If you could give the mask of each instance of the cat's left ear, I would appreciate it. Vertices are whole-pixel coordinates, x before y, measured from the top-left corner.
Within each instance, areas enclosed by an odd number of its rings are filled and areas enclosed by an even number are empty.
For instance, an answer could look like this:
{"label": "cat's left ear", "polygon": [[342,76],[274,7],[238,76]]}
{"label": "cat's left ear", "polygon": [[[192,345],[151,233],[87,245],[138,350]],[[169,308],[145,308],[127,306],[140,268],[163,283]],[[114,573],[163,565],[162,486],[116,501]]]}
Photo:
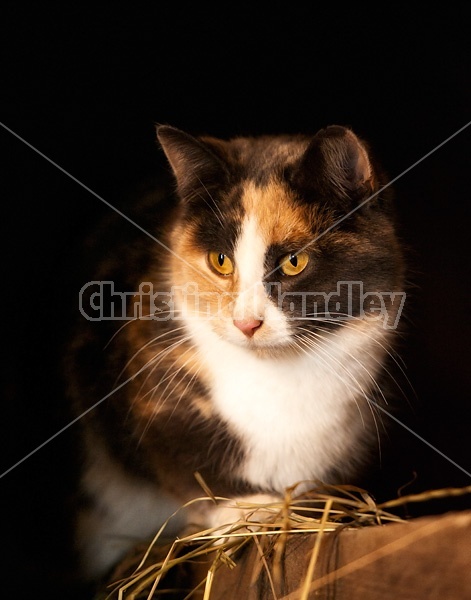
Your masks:
{"label": "cat's left ear", "polygon": [[332,195],[332,193],[342,200],[361,197],[372,193],[377,185],[375,174],[366,144],[357,137],[349,128],[333,125],[319,131],[314,137],[308,146],[295,173],[297,183],[306,188],[314,189],[322,194]]}
{"label": "cat's left ear", "polygon": [[217,139],[212,146],[209,137],[202,141],[176,128],[166,125],[161,125],[156,128],[158,140],[168,160],[176,179],[179,191],[182,196],[194,195],[195,190],[203,186],[208,188],[215,182],[226,176],[227,168],[224,162],[217,153]]}

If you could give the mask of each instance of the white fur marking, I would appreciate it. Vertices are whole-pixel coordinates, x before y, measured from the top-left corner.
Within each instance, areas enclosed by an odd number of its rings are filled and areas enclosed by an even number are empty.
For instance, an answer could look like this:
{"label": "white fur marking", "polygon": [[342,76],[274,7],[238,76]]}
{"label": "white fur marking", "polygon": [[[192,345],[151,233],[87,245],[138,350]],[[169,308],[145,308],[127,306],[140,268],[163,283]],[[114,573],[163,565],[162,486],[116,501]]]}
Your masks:
{"label": "white fur marking", "polygon": [[265,242],[262,238],[257,220],[253,216],[249,216],[244,219],[241,232],[235,251],[235,259],[239,280],[238,296],[234,306],[233,315],[235,319],[257,318],[263,321],[267,299],[262,282],[264,273],[264,260],[267,247]]}
{"label": "white fur marking", "polygon": [[[258,357],[253,351],[233,344],[216,336],[209,328],[199,327],[198,331],[201,354],[213,376],[213,400],[217,409],[243,440],[248,454],[239,474],[252,484],[283,492],[286,487],[305,479],[323,479],[331,468],[342,466],[339,462],[353,451],[352,442],[357,439],[362,423],[360,415],[353,423],[347,422],[348,408],[367,390],[371,389],[379,364],[377,357],[379,347],[372,338],[380,340],[385,333],[378,324],[371,326],[367,336],[354,329],[344,328],[330,340],[324,342],[324,350],[310,350],[300,355],[283,358]],[[352,354],[362,359],[352,362]]]}
{"label": "white fur marking", "polygon": [[[283,315],[272,303],[267,296],[263,282],[265,268],[264,263],[267,248],[267,244],[262,235],[260,226],[254,214],[245,217],[240,235],[235,250],[235,259],[238,277],[238,285],[237,296],[232,313],[233,319],[255,319],[263,321],[263,326],[253,339],[253,343],[260,346],[276,345],[287,342],[289,338],[288,328]],[[247,344],[247,340],[242,332],[233,326],[233,322],[229,321],[226,324],[226,339],[237,344]],[[195,330],[195,339],[198,339],[199,333]]]}

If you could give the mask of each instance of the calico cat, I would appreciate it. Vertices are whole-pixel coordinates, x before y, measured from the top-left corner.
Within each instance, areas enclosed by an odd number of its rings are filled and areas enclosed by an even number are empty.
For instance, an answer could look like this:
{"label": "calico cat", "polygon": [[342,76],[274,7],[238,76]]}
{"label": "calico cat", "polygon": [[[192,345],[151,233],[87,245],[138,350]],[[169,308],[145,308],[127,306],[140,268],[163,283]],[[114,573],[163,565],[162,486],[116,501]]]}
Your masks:
{"label": "calico cat", "polygon": [[[287,487],[304,480],[334,483],[350,482],[368,461],[378,439],[378,404],[383,406],[404,294],[404,262],[387,181],[365,142],[348,128],[332,125],[313,135],[241,137],[228,140],[194,136],[167,125],[157,127],[157,136],[174,178],[174,189],[148,194],[132,214],[149,236],[137,229],[131,241],[111,231],[114,247],[101,238],[103,259],[93,280],[81,290],[81,322],[67,358],[67,377],[83,440],[82,506],[76,530],[85,576],[96,579],[108,571],[136,541],[151,538],[166,519],[185,502],[204,495],[194,473],[199,472],[214,494],[234,498],[262,494],[280,498]],[[210,504],[169,523],[167,535],[177,535],[187,519],[211,525],[220,523],[219,508]]]}

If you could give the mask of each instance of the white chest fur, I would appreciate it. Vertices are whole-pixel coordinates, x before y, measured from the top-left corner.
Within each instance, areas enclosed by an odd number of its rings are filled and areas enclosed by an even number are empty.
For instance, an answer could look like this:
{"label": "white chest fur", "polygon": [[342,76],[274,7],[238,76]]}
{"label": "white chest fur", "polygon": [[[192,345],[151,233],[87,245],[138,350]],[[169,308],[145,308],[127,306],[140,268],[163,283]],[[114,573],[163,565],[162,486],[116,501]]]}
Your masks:
{"label": "white chest fur", "polygon": [[[338,462],[347,454],[355,451],[355,443],[362,427],[361,413],[365,410],[366,397],[373,383],[379,360],[372,358],[371,339],[358,331],[345,328],[323,344],[322,349],[310,350],[295,357],[277,358],[260,358],[247,349],[235,346],[207,332],[201,347],[205,362],[213,377],[213,401],[218,411],[243,441],[247,457],[238,474],[251,483],[282,492],[288,486],[303,480],[323,479],[326,473],[334,467],[339,467]],[[363,402],[363,408],[353,411],[349,408],[357,401]]]}

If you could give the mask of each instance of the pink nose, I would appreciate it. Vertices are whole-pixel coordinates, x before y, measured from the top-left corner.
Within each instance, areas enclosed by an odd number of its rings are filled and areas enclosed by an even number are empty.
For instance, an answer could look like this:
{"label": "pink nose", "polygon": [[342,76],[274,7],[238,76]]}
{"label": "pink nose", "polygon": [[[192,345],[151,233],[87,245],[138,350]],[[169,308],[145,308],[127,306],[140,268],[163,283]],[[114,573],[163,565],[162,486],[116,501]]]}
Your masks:
{"label": "pink nose", "polygon": [[248,337],[252,337],[257,329],[261,326],[263,321],[255,319],[249,318],[251,319],[233,320],[234,325],[238,328]]}

